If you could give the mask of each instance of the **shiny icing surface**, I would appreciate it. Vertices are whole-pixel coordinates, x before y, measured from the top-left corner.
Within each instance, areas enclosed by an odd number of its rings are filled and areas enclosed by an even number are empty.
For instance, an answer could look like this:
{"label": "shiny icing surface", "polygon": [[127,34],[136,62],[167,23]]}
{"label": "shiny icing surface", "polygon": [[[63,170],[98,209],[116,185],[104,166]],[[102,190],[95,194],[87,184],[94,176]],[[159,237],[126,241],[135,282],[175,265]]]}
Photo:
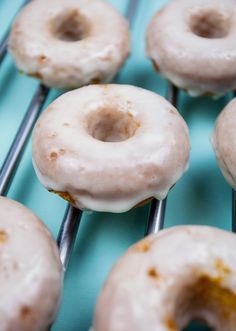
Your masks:
{"label": "shiny icing surface", "polygon": [[102,0],[49,0],[34,0],[24,8],[18,16],[12,29],[9,43],[9,47],[17,66],[19,70],[40,79],[46,86],[64,88],[75,88],[90,83],[108,82],[112,79],[123,64],[129,53],[130,47],[130,41],[127,21],[108,3]]}
{"label": "shiny icing surface", "polygon": [[234,0],[196,0],[192,1],[186,0],[174,0],[167,5],[155,14],[149,25],[147,33],[147,53],[154,63],[156,68],[161,74],[172,82],[177,86],[186,90],[193,96],[202,95],[221,95],[236,88],[236,8]]}
{"label": "shiny icing surface", "polygon": [[39,178],[45,187],[67,197],[73,205],[79,208],[100,211],[122,212],[130,209],[145,199],[152,197],[163,199],[171,188],[187,169],[189,156],[189,139],[187,125],[174,107],[162,97],[156,94],[134,86],[110,84],[112,85],[92,85],[65,94],[52,103],[39,119],[34,129],[32,146],[34,167]]}
{"label": "shiny icing surface", "polygon": [[232,187],[236,190],[236,149],[235,138],[236,116],[236,99],[233,99],[225,108],[219,116],[216,123],[212,138],[212,144],[215,151],[218,162],[222,172],[225,178]]}
{"label": "shiny icing surface", "polygon": [[54,319],[58,308],[62,283],[63,273],[58,251],[56,244],[51,235],[43,223],[31,212],[22,205],[6,198],[0,197],[0,284],[0,295],[1,299],[0,304],[0,319],[1,331],[45,331],[50,325]]}
{"label": "shiny icing surface", "polygon": [[147,331],[154,331],[158,330],[167,331],[183,330],[192,319],[199,319],[205,321],[214,331],[234,331],[236,323],[236,234],[205,226],[181,226],[169,229],[148,237],[131,247],[117,263],[113,268],[98,299],[94,318],[93,331]]}

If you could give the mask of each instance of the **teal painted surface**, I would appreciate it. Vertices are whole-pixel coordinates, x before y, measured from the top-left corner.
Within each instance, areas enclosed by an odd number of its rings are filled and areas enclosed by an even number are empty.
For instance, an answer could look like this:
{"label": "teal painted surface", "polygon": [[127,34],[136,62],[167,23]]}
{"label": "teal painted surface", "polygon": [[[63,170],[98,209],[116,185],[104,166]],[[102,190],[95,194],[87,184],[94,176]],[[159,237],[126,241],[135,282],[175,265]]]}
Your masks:
{"label": "teal painted surface", "polygon": [[[65,279],[63,300],[60,311],[54,330],[61,331],[86,331],[91,324],[93,310],[96,298],[107,274],[115,261],[128,247],[142,237],[148,213],[148,207],[142,207],[124,214],[116,215],[101,213],[85,213],[82,222],[71,261]],[[216,116],[232,96],[227,96],[217,101],[206,98],[193,99],[181,93],[179,105],[179,109],[189,125],[192,145],[190,165],[190,169],[171,191],[169,195],[165,226],[171,226],[179,224],[207,224],[227,229],[230,229],[231,200],[230,189],[219,172],[209,140]],[[35,80],[18,73],[9,54],[0,69],[0,163],[1,165],[11,142],[33,94],[39,84]],[[56,238],[67,204],[61,199],[45,190],[39,183],[34,173],[31,162],[30,143],[27,148],[8,196],[21,202],[30,208],[45,222]],[[145,31],[148,23],[154,12],[167,1],[140,0],[140,5],[136,14],[132,33],[133,43],[132,54],[119,76],[119,83],[133,84],[149,89],[164,95],[166,87],[165,81],[155,73],[150,62],[145,56]],[[11,0],[0,0],[0,38],[20,5],[21,1]],[[111,1],[121,13],[125,12],[127,1],[115,0]],[[58,95],[58,91],[52,91],[47,103]]]}

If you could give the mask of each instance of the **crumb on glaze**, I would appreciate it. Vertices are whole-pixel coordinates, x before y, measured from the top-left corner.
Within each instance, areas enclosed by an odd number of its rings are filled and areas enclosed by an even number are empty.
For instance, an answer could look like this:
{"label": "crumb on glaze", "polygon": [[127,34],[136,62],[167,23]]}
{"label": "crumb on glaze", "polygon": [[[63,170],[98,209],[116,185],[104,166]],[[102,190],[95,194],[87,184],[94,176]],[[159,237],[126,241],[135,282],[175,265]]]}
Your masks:
{"label": "crumb on glaze", "polygon": [[152,268],[148,269],[147,274],[150,278],[158,280],[162,277],[160,275],[154,267],[150,267]]}
{"label": "crumb on glaze", "polygon": [[230,268],[225,264],[223,260],[219,258],[219,260],[218,258],[215,262],[215,267],[217,271],[221,274],[222,274],[226,275],[231,273],[232,272]]}
{"label": "crumb on glaze", "polygon": [[55,152],[51,152],[49,156],[49,158],[52,162],[53,161],[57,160],[58,156],[59,155]]}
{"label": "crumb on glaze", "polygon": [[20,313],[22,318],[22,319],[26,319],[30,317],[32,314],[32,309],[28,306],[23,306],[21,309]]}
{"label": "crumb on glaze", "polygon": [[4,230],[0,230],[0,242],[1,244],[5,243],[8,239],[8,235]]}
{"label": "crumb on glaze", "polygon": [[47,57],[44,55],[42,55],[38,57],[38,60],[39,64],[45,64],[47,61]]}
{"label": "crumb on glaze", "polygon": [[172,317],[167,317],[165,321],[165,324],[169,331],[177,331],[177,327],[175,321]]}
{"label": "crumb on glaze", "polygon": [[140,242],[134,246],[134,249],[138,252],[148,252],[150,248],[151,243],[147,240],[144,240]]}

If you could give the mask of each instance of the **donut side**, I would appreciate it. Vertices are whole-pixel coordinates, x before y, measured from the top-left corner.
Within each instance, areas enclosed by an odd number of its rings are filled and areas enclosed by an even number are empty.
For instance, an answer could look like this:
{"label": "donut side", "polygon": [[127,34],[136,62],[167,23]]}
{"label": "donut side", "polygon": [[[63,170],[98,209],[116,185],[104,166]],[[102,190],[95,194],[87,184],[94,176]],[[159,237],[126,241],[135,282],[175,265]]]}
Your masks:
{"label": "donut side", "polygon": [[14,59],[19,70],[42,81],[44,85],[51,87],[71,89],[91,83],[96,83],[109,82],[123,65],[130,51],[130,38],[128,24],[124,17],[120,14],[107,2],[100,0],[89,1],[87,0],[53,0],[49,2],[46,0],[35,0],[27,5],[21,12],[16,19],[11,31],[9,43],[9,49]]}
{"label": "donut side", "polygon": [[111,271],[99,296],[95,311],[93,327],[94,331],[123,331],[128,330],[133,331],[160,330],[167,331],[184,329],[193,318],[203,320],[207,325],[215,330],[234,330],[236,321],[235,309],[236,305],[236,270],[235,266],[236,258],[235,252],[236,240],[235,234],[205,226],[181,226],[162,231],[158,234],[150,236],[132,246],[116,264]]}
{"label": "donut side", "polygon": [[163,98],[151,92],[133,86],[112,84],[96,86],[92,85],[65,94],[52,103],[37,122],[33,134],[33,162],[38,178],[46,188],[55,192],[70,201],[76,208],[100,211],[123,212],[132,208],[147,199],[153,198],[164,199],[170,189],[183,174],[187,170],[189,154],[189,138],[186,124],[175,108]]}
{"label": "donut side", "polygon": [[215,152],[218,163],[222,173],[229,184],[232,188],[236,189],[236,155],[235,134],[236,114],[235,116],[236,106],[236,99],[233,99],[225,108],[219,116],[216,122],[211,141],[212,141],[212,145]]}
{"label": "donut side", "polygon": [[0,306],[0,322],[2,331],[14,330],[21,331],[42,331],[48,328],[54,320],[59,306],[63,277],[63,270],[56,243],[44,224],[30,211],[22,205],[14,201],[0,197],[0,249],[1,271],[1,281],[0,292],[2,303]]}
{"label": "donut side", "polygon": [[235,69],[236,58],[234,50],[236,30],[236,10],[234,0],[227,0],[223,3],[219,0],[200,0],[190,2],[187,0],[177,0],[169,3],[156,13],[148,26],[146,40],[147,53],[162,76],[166,78],[178,87],[187,91],[190,95],[194,96],[205,95],[218,97],[236,88],[236,73]]}

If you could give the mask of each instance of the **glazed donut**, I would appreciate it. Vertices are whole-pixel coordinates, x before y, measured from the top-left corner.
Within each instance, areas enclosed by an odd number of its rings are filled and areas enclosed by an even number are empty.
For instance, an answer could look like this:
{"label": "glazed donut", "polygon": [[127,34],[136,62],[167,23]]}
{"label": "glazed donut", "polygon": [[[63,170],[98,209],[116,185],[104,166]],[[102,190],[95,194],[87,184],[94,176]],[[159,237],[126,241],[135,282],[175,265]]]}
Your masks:
{"label": "glazed donut", "polygon": [[158,234],[146,238],[129,249],[112,270],[99,297],[96,307],[94,319],[94,331],[154,331],[158,330],[165,331],[175,331],[183,330],[192,320],[199,319],[205,321],[214,331],[235,331],[236,324],[236,234],[204,226],[181,226],[162,231]]}
{"label": "glazed donut", "polygon": [[175,85],[188,91],[192,96],[205,95],[213,95],[218,96],[224,94],[229,91],[236,89],[236,9],[235,0],[176,0],[171,2],[167,5],[154,16],[148,28],[147,35],[147,53],[152,60],[157,70]]}
{"label": "glazed donut", "polygon": [[81,209],[100,211],[121,212],[126,211],[142,201],[151,197],[163,199],[174,184],[187,168],[189,155],[189,140],[187,127],[183,119],[172,105],[163,98],[156,94],[134,86],[110,84],[112,85],[91,85],[65,94],[52,103],[39,119],[34,129],[32,150],[34,167],[41,182],[48,190],[52,190],[71,202],[75,206]]}
{"label": "glazed donut", "polygon": [[219,116],[216,122],[215,128],[212,137],[212,143],[219,165],[224,176],[230,185],[236,190],[236,153],[235,136],[236,114],[236,97],[228,104]]}
{"label": "glazed donut", "polygon": [[0,244],[1,278],[0,294],[1,298],[0,313],[0,319],[1,331],[8,331],[12,330],[23,331],[44,331],[50,326],[54,319],[58,308],[62,283],[63,273],[58,251],[56,244],[49,232],[40,220],[31,212],[22,205],[16,202],[0,197]]}
{"label": "glazed donut", "polygon": [[23,72],[38,78],[47,86],[61,88],[73,88],[92,83],[107,82],[111,80],[123,64],[129,53],[130,47],[130,40],[127,22],[111,5],[102,0],[34,0],[24,8],[16,20],[13,26],[10,37],[9,48],[18,68]]}

